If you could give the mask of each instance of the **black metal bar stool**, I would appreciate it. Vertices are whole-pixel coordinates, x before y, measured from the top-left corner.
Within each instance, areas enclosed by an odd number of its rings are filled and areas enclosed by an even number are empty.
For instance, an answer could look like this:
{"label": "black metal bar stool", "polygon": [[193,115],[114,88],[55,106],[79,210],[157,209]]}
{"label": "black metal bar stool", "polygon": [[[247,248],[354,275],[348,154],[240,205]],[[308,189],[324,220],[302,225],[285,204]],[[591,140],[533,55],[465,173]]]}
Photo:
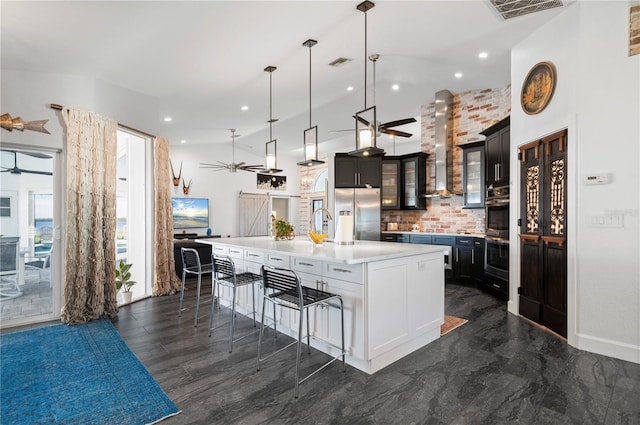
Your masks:
{"label": "black metal bar stool", "polygon": [[[344,372],[345,368],[344,327],[344,315],[342,298],[338,295],[303,286],[299,277],[296,272],[292,270],[263,265],[261,269],[263,286],[263,299],[257,360],[257,370],[260,370],[261,362],[297,343],[297,349],[294,396],[298,397],[300,384],[341,357]],[[307,348],[310,355],[309,312],[309,307],[323,305],[340,309],[341,315],[341,347],[336,347],[340,349],[340,353],[303,378],[299,379],[300,360],[302,347],[304,313],[306,309],[307,323]],[[262,358],[262,341],[264,326],[265,310],[267,301],[274,303],[274,312],[276,305],[299,311],[298,336],[297,340],[278,350]],[[329,301],[339,301],[338,305]],[[330,346],[334,347],[332,344],[326,343]]]}
{"label": "black metal bar stool", "polygon": [[[183,264],[183,268],[181,290],[179,309],[179,317],[181,317],[183,309],[183,302],[186,278],[187,274],[193,274],[197,275],[197,288],[194,326],[197,327],[200,298],[201,284],[202,275],[207,274],[212,274],[212,263],[203,264],[201,263],[198,251],[196,249],[181,247],[181,255]],[[213,294],[212,296],[212,303],[213,301]]]}
{"label": "black metal bar stool", "polygon": [[208,335],[211,336],[211,332],[213,328],[214,310],[214,303],[216,291],[216,286],[218,291],[218,298],[221,294],[220,289],[220,285],[232,288],[232,314],[230,328],[230,345],[229,352],[232,352],[234,342],[245,337],[246,335],[234,340],[235,321],[236,313],[237,288],[243,286],[251,285],[252,289],[252,298],[254,327],[256,326],[255,307],[255,283],[260,283],[262,280],[262,276],[251,272],[236,273],[235,265],[232,259],[227,256],[221,256],[213,254],[212,257],[213,273],[212,286],[212,300],[209,315],[209,330]]}

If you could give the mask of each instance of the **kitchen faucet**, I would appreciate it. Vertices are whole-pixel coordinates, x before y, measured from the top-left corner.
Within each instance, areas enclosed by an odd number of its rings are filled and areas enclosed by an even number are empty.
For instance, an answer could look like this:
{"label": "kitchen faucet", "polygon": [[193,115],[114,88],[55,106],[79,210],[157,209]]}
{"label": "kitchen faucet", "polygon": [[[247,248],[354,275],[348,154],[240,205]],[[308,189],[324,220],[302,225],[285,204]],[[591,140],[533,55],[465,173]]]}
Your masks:
{"label": "kitchen faucet", "polygon": [[[320,213],[324,211],[326,214],[326,219],[328,220],[332,220],[332,218],[331,214],[329,210],[323,207],[315,210],[312,214],[312,230],[316,232],[317,232],[317,230],[315,226],[316,222],[316,214]],[[320,229],[320,233],[323,233],[322,229]],[[323,220],[323,226],[322,226],[324,229],[324,222]]]}

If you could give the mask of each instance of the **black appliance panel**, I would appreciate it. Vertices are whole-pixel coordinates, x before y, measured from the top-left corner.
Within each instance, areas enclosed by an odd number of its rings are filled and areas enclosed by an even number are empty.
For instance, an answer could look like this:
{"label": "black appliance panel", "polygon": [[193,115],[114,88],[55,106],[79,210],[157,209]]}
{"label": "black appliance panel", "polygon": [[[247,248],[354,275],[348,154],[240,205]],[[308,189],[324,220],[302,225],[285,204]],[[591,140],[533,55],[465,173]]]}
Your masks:
{"label": "black appliance panel", "polygon": [[485,237],[485,273],[508,281],[509,275],[509,243],[508,239],[501,239],[499,238]]}

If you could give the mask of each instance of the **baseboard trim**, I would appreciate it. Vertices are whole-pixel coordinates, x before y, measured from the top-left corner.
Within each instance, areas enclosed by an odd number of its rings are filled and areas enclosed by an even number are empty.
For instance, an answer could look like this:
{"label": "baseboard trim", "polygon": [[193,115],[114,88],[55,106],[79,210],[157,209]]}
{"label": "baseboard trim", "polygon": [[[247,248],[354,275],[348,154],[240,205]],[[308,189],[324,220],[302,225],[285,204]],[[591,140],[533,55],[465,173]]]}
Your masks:
{"label": "baseboard trim", "polygon": [[640,346],[628,344],[584,334],[577,333],[577,343],[576,348],[582,350],[615,358],[634,363],[640,364]]}

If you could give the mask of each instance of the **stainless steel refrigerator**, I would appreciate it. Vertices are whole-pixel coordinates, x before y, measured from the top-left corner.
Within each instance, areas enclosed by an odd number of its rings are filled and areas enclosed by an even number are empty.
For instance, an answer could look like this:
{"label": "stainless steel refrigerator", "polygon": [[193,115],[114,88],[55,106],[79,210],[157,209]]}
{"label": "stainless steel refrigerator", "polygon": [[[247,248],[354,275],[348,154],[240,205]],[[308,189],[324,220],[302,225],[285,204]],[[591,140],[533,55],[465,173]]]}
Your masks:
{"label": "stainless steel refrigerator", "polygon": [[367,240],[380,241],[380,188],[358,188],[356,189],[335,189],[334,195],[335,213],[336,220],[340,215],[340,211],[350,211],[354,219],[354,240]]}

